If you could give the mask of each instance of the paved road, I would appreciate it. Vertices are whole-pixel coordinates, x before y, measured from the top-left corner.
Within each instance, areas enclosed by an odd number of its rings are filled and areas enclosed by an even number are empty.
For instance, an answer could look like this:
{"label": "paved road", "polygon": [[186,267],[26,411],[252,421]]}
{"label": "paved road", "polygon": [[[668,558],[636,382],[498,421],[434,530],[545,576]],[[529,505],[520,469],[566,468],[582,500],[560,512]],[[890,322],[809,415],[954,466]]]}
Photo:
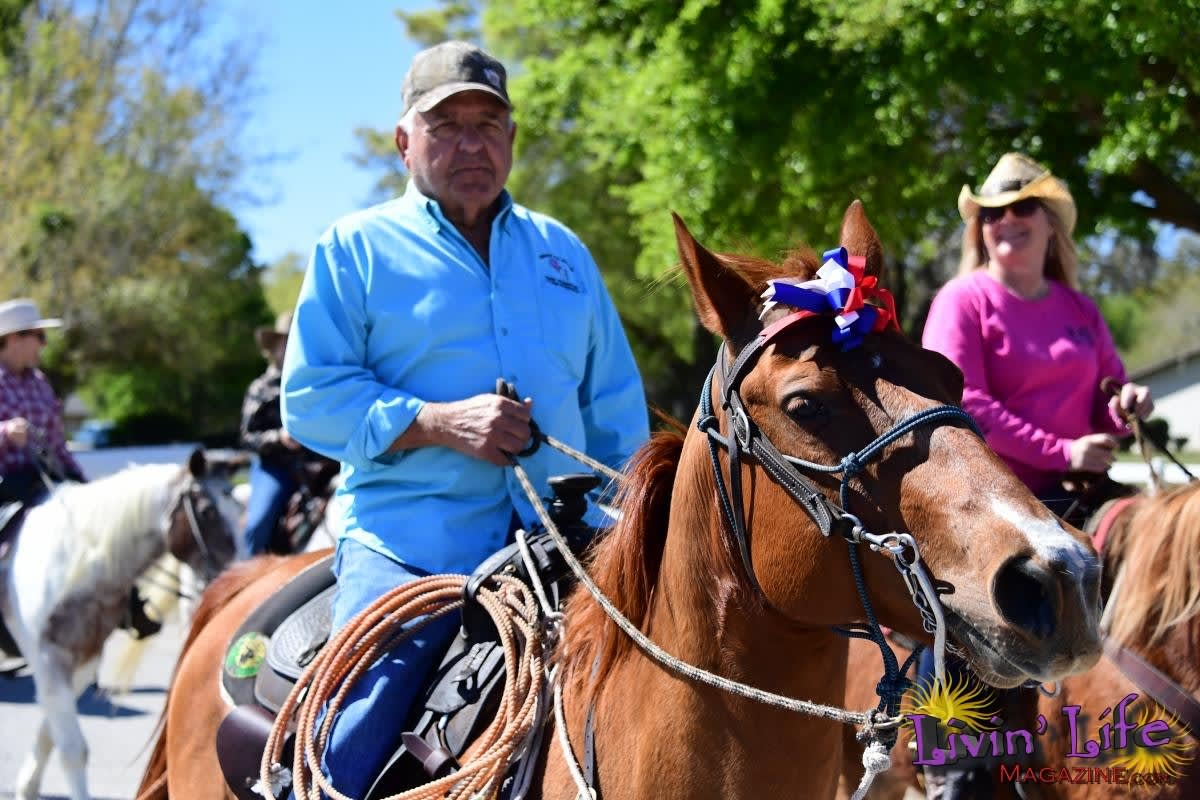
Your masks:
{"label": "paved road", "polygon": [[[156,726],[183,633],[178,622],[170,622],[151,642],[134,678],[130,692],[122,696],[110,698],[90,688],[79,702],[81,725],[90,750],[88,770],[89,788],[96,800],[128,800],[133,797],[149,752],[148,743]],[[31,677],[0,679],[0,718],[3,722],[0,738],[0,800],[11,800],[17,772],[32,741],[33,732],[41,719]],[[54,756],[43,780],[42,797],[46,800],[66,798],[67,784],[58,759]],[[107,643],[100,670],[99,686],[111,685],[115,659],[114,650],[125,641],[123,632],[117,632]]]}

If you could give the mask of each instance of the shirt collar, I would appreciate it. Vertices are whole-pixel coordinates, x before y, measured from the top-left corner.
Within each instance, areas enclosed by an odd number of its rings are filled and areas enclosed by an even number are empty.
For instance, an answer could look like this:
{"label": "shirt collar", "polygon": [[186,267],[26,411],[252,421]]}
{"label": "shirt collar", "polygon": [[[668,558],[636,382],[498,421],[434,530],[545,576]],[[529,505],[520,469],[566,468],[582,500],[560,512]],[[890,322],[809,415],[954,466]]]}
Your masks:
{"label": "shirt collar", "polygon": [[[423,220],[436,232],[443,226],[454,227],[453,223],[448,220],[437,201],[424,195],[416,186],[415,181],[409,179],[403,197],[405,202],[415,208]],[[492,223],[493,228],[505,226],[514,203],[507,189],[503,189],[498,199],[499,209]]]}
{"label": "shirt collar", "polygon": [[10,376],[20,378],[28,376],[35,373],[35,368],[30,368],[20,371],[15,371],[10,369],[4,365],[0,363],[0,378],[8,377]]}

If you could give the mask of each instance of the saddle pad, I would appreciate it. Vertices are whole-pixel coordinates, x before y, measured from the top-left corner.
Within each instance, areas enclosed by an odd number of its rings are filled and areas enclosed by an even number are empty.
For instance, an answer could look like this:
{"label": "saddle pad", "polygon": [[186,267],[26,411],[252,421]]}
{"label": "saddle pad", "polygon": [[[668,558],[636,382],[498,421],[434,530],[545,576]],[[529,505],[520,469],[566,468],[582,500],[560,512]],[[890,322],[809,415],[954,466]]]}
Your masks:
{"label": "saddle pad", "polygon": [[331,569],[333,558],[331,554],[308,566],[272,595],[253,612],[231,638],[227,648],[221,675],[223,693],[228,704],[232,707],[256,703],[255,682],[262,670],[266,662],[271,638],[286,618],[314,597],[328,589],[334,584],[335,579]]}
{"label": "saddle pad", "polygon": [[1090,517],[1084,527],[1084,531],[1091,537],[1096,552],[1103,553],[1109,535],[1117,519],[1137,500],[1136,496],[1117,498],[1107,501]]}

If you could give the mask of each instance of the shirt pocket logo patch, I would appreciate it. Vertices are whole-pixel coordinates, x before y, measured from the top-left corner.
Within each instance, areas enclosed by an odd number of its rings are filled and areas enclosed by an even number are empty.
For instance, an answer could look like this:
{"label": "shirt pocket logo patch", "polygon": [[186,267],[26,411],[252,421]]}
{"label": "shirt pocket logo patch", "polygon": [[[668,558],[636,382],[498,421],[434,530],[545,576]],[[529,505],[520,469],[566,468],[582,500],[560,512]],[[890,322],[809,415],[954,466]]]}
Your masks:
{"label": "shirt pocket logo patch", "polygon": [[543,276],[548,283],[577,294],[582,294],[583,290],[576,277],[574,268],[562,257],[548,253],[539,254],[539,259]]}

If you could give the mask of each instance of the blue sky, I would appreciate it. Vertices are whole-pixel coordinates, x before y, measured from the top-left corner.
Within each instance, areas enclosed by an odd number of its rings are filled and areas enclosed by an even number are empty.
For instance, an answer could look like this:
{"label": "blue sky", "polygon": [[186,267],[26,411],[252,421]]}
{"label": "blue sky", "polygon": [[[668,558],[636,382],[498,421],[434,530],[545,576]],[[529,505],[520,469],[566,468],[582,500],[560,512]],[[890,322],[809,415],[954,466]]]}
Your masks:
{"label": "blue sky", "polygon": [[255,201],[234,201],[233,210],[254,243],[254,258],[268,264],[291,250],[306,256],[316,238],[336,217],[365,205],[375,176],[355,166],[349,156],[358,150],[354,130],[359,127],[392,129],[401,111],[400,89],[404,73],[416,49],[393,13],[399,8],[411,10],[432,6],[431,0],[351,0],[339,4],[323,0],[221,0],[227,14],[222,23],[262,32],[254,84],[261,89],[244,136],[253,152],[275,153],[279,158],[252,171],[245,189],[256,195]]}

